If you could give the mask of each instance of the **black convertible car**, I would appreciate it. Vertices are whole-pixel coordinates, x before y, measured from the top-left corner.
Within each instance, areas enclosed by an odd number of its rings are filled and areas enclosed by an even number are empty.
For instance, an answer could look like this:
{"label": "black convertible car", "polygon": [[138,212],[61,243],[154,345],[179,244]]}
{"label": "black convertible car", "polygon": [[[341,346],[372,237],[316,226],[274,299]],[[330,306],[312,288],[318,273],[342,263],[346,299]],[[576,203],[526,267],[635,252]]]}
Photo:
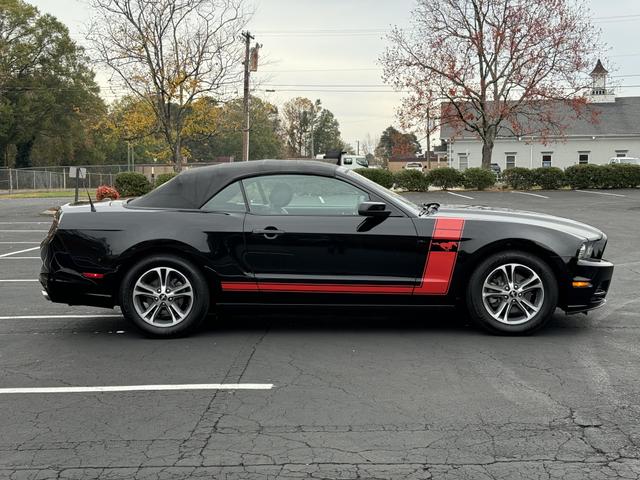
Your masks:
{"label": "black convertible car", "polygon": [[569,313],[586,311],[604,305],[614,266],[602,258],[608,238],[601,230],[571,220],[535,213],[477,207],[441,207],[437,203],[418,206],[348,169],[319,162],[266,160],[198,168],[186,171],[147,195],[128,201],[101,202],[95,206],[63,206],[42,245],[43,266],[40,280],[50,301],[75,305],[120,306],[125,316],[150,335],[169,336],[187,333],[200,324],[212,306],[234,304],[447,306],[466,305],[472,318],[493,333],[527,334],[543,326],[558,306]]}

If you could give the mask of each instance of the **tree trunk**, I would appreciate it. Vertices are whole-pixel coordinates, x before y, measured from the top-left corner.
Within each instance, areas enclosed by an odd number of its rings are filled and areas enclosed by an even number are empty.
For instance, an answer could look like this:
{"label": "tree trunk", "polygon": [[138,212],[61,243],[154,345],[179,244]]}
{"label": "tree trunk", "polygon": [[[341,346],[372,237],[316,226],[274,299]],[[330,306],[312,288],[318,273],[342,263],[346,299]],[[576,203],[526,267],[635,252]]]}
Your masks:
{"label": "tree trunk", "polygon": [[182,169],[182,162],[181,145],[181,141],[179,135],[176,139],[173,151],[174,170],[176,173],[180,173]]}
{"label": "tree trunk", "polygon": [[482,165],[481,165],[483,169],[490,169],[492,161],[492,153],[494,146],[493,140],[492,142],[484,141],[482,149]]}
{"label": "tree trunk", "polygon": [[17,153],[16,151],[15,166],[17,168],[26,168],[32,166],[31,161],[31,153],[35,142],[35,138],[31,138],[24,142],[17,143],[16,145]]}

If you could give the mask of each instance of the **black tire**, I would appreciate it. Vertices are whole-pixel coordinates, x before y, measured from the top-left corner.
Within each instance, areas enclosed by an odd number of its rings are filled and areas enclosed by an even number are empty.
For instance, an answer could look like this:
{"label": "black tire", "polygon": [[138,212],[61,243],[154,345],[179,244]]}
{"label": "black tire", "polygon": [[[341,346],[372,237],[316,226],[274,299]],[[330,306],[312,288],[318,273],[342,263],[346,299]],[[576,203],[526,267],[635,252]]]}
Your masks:
{"label": "black tire", "polygon": [[[209,303],[209,290],[206,280],[200,271],[190,262],[174,255],[155,255],[146,258],[134,265],[124,276],[119,292],[121,309],[125,318],[130,321],[147,336],[167,338],[183,336],[195,330],[202,322],[208,313]],[[153,269],[162,269],[158,272],[170,272],[167,278],[167,285],[168,293],[157,291],[159,296],[154,299],[149,296],[145,300],[144,295],[134,294],[135,285],[141,279],[145,285],[161,286],[153,283],[154,276]],[[151,323],[151,319],[145,320],[137,310],[159,302],[165,302],[158,307],[157,318]],[[182,291],[174,299],[171,295],[170,287]],[[189,300],[187,292],[192,292],[191,303],[184,303]],[[175,319],[184,313],[184,317],[175,323]],[[189,282],[179,283],[185,279]],[[158,282],[161,281],[158,274]],[[166,321],[161,320],[166,317]]]}
{"label": "black tire", "polygon": [[[554,313],[558,300],[558,284],[553,272],[547,263],[533,254],[514,250],[492,255],[477,266],[470,278],[466,293],[466,305],[472,320],[481,327],[494,334],[521,335],[531,334],[544,326]],[[521,265],[515,268],[515,278],[509,287],[508,279],[500,272],[502,265],[513,274],[510,265]],[[528,279],[535,279],[530,285],[542,284],[542,290],[535,288],[522,290],[522,286],[516,282],[527,283],[527,274],[532,276]],[[500,278],[505,279],[502,291],[493,287]],[[485,305],[483,291],[490,293]],[[531,271],[537,275],[539,282],[531,275]],[[527,304],[521,302],[523,294]],[[539,308],[537,312],[528,305]],[[501,320],[495,319],[494,315],[498,316]],[[513,288],[513,284],[521,289]],[[513,304],[510,311],[509,304]],[[485,289],[485,280],[488,285]],[[506,315],[500,313],[506,311]]]}

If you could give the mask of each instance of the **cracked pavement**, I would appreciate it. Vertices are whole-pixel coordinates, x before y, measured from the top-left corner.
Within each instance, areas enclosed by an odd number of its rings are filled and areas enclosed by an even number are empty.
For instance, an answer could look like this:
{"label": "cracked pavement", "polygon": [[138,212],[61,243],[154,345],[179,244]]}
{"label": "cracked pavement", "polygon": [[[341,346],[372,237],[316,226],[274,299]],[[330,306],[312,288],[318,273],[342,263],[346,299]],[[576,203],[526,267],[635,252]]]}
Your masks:
{"label": "cracked pavement", "polygon": [[[0,321],[0,387],[20,387],[194,383],[274,383],[273,391],[194,391],[0,395],[0,479],[171,479],[194,478],[239,479],[633,479],[640,478],[640,320],[640,245],[637,223],[640,216],[640,191],[617,191],[626,197],[610,197],[574,192],[545,192],[549,199],[516,195],[509,192],[470,192],[474,203],[525,209],[570,217],[602,228],[610,237],[605,257],[617,264],[607,306],[587,316],[566,316],[558,311],[548,328],[533,337],[492,337],[471,327],[464,317],[447,310],[279,311],[222,312],[193,337],[167,341],[145,339],[119,318],[85,318],[8,319]],[[113,311],[51,304],[40,298],[38,284],[0,283],[0,315],[109,314]],[[49,221],[37,214],[48,202],[41,200],[0,201],[2,222]],[[0,260],[0,279],[36,277],[38,260]],[[410,195],[417,200],[460,204],[459,199],[442,192]],[[43,233],[0,233],[0,241],[38,241]],[[2,253],[21,249],[15,245],[1,244]],[[24,228],[47,229],[36,224]]]}

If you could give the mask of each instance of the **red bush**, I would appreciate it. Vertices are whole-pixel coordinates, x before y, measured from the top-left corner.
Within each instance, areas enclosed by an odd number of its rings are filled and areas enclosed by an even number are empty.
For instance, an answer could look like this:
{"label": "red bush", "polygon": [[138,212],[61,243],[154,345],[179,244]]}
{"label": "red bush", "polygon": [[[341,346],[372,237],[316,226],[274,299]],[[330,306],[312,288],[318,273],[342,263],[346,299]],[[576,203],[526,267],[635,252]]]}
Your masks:
{"label": "red bush", "polygon": [[118,191],[114,188],[110,186],[106,185],[102,185],[97,188],[96,193],[96,198],[99,202],[105,199],[105,198],[109,198],[113,200],[120,198]]}

